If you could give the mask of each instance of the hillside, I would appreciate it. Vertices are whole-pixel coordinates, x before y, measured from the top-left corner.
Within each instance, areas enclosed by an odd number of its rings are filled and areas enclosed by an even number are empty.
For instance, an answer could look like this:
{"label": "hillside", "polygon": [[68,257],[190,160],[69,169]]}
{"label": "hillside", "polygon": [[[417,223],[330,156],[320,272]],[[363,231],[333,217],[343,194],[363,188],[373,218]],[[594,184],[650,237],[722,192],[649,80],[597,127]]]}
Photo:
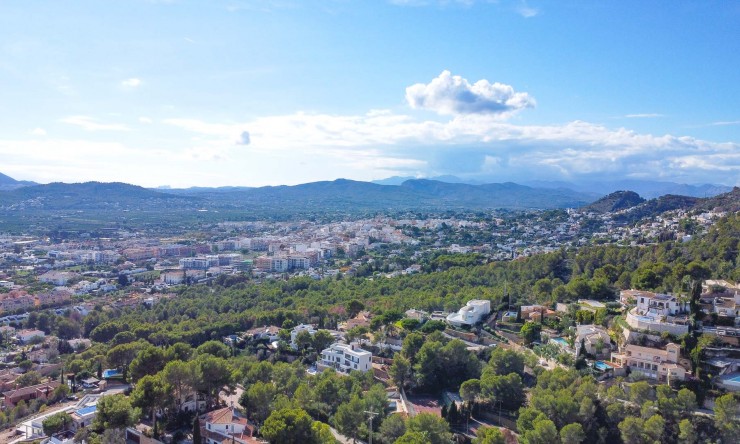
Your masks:
{"label": "hillside", "polygon": [[282,212],[288,208],[298,212],[325,211],[355,212],[364,211],[451,210],[468,210],[502,208],[520,209],[531,208],[554,208],[579,207],[593,200],[597,196],[565,190],[538,189],[510,183],[498,184],[473,185],[422,179],[407,180],[400,185],[386,185],[342,179],[332,181],[316,182],[292,186],[263,187],[248,189],[202,189],[190,191],[189,195],[199,197],[221,208],[236,208]]}
{"label": "hillside", "polygon": [[13,185],[17,183],[18,183],[18,181],[4,174],[0,173],[0,185]]}
{"label": "hillside", "polygon": [[11,177],[4,174],[0,173],[0,191],[8,191],[23,187],[32,185],[36,185],[36,183],[28,181],[19,181]]}
{"label": "hillside", "polygon": [[0,192],[0,206],[7,210],[11,209],[62,210],[95,210],[154,209],[164,201],[170,202],[177,201],[193,201],[192,197],[181,197],[154,191],[142,187],[121,183],[111,183],[88,182],[75,184],[55,183],[43,185],[26,186],[9,191]]}
{"label": "hillside", "polygon": [[730,192],[702,200],[697,205],[697,209],[714,209],[719,211],[736,212],[740,211],[740,187],[734,187]]}
{"label": "hillside", "polygon": [[712,197],[706,198],[699,198],[687,196],[668,195],[646,201],[634,207],[629,210],[615,216],[615,221],[626,223],[631,223],[646,217],[653,217],[667,211],[671,211],[680,209],[689,210],[712,210],[732,212],[740,211],[740,188],[736,187],[729,192]]}
{"label": "hillside", "polygon": [[526,185],[539,188],[565,188],[581,192],[591,192],[603,194],[608,194],[618,190],[631,190],[648,199],[652,199],[669,194],[675,195],[706,198],[714,196],[731,191],[732,187],[716,184],[687,184],[672,182],[628,179],[618,180],[578,181],[573,182],[555,181],[535,181],[523,182]]}
{"label": "hillside", "polygon": [[605,213],[623,210],[637,206],[646,201],[639,195],[632,191],[616,191],[584,207],[579,211],[586,212]]}

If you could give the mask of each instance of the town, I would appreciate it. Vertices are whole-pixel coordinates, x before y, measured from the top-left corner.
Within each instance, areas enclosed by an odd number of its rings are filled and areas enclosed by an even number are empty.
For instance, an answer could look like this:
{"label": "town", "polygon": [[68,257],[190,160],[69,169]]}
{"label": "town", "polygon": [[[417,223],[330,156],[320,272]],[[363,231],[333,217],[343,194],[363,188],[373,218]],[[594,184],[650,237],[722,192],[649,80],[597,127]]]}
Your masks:
{"label": "town", "polygon": [[[470,267],[511,266],[585,248],[652,248],[669,243],[691,245],[716,229],[715,222],[728,219],[726,212],[669,212],[628,226],[614,221],[619,214],[548,210],[540,212],[479,214],[401,219],[386,217],[329,223],[221,222],[190,237],[157,239],[129,232],[110,232],[106,239],[75,232],[60,239],[13,235],[0,238],[3,259],[0,280],[4,408],[0,420],[10,427],[6,440],[30,440],[48,436],[53,444],[95,437],[93,430],[103,426],[134,442],[178,442],[202,436],[205,442],[284,442],[269,436],[269,408],[280,384],[267,376],[255,378],[253,372],[300,372],[290,394],[314,379],[338,384],[343,374],[365,387],[357,399],[334,400],[329,413],[308,412],[315,422],[328,419],[333,428],[322,429],[326,439],[369,439],[371,433],[383,442],[393,442],[404,433],[366,428],[363,412],[342,421],[341,409],[369,409],[382,418],[405,418],[407,429],[415,418],[440,417],[459,438],[483,440],[481,429],[507,442],[524,441],[536,431],[520,423],[528,397],[538,389],[531,382],[543,371],[576,371],[618,402],[659,403],[676,396],[659,388],[663,384],[692,399],[685,413],[714,418],[716,402],[735,402],[721,393],[740,392],[740,284],[713,277],[707,266],[694,262],[680,268],[676,283],[652,264],[641,266],[627,277],[613,264],[591,271],[591,280],[538,279],[526,292],[513,280],[495,278],[497,289],[484,298],[464,298],[465,292],[444,304],[427,299],[420,303],[397,301],[385,309],[370,297],[328,307],[311,315],[250,310],[256,317],[208,327],[209,335],[160,331],[115,320],[154,313],[166,323],[178,300],[189,300],[204,289],[291,286],[309,289],[311,280],[327,288],[349,280],[377,285]],[[104,422],[112,401],[150,411],[136,419],[132,410],[121,423]],[[215,385],[181,378],[175,362],[197,375],[210,365]],[[149,391],[175,388],[175,398],[160,404]],[[717,433],[700,421],[689,425],[693,434]],[[716,396],[697,392],[703,381],[710,381]],[[457,371],[435,367],[440,358]],[[291,289],[284,297],[288,302],[299,296]],[[595,432],[578,426],[583,439]]]}

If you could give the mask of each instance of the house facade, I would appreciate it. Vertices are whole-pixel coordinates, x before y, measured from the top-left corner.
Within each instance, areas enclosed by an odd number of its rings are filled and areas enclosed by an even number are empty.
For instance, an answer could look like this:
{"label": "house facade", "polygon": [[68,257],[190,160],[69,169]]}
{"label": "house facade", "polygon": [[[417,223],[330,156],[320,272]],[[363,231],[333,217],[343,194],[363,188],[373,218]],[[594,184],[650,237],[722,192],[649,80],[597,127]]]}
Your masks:
{"label": "house facade", "polygon": [[680,357],[680,345],[673,343],[669,343],[665,349],[658,349],[629,344],[623,347],[621,351],[617,353],[612,353],[612,361],[624,367],[628,367],[631,371],[643,373],[650,378],[658,380],[660,382],[669,382],[675,380],[685,380],[686,369],[678,364]]}
{"label": "house facade", "polygon": [[360,348],[354,344],[335,343],[321,352],[320,362],[317,363],[317,367],[326,368],[333,368],[338,371],[345,373],[352,371],[366,372],[371,370],[372,366],[372,353]]}
{"label": "house facade", "polygon": [[248,424],[247,419],[242,416],[232,407],[226,407],[203,415],[201,428],[203,440],[206,444],[216,444],[229,443],[250,444],[259,442],[253,438],[254,429]]}

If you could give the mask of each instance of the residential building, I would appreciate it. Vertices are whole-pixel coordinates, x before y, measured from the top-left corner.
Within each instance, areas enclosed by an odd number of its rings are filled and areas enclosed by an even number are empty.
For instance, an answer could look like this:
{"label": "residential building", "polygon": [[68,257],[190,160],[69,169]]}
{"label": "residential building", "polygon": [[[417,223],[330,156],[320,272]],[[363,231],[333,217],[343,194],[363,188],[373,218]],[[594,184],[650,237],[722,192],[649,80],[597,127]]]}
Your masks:
{"label": "residential building", "polygon": [[300,332],[305,331],[309,333],[312,337],[316,333],[316,329],[312,325],[306,324],[301,324],[291,329],[291,346],[293,349],[297,349],[296,337]]}
{"label": "residential building", "polygon": [[520,306],[520,316],[522,320],[527,321],[542,322],[543,319],[548,318],[552,318],[557,317],[557,312],[549,309],[547,307],[540,305],[532,305],[528,306]]}
{"label": "residential building", "polygon": [[680,356],[680,345],[673,343],[669,343],[665,349],[659,349],[629,344],[625,345],[618,353],[612,353],[612,361],[624,367],[629,367],[631,371],[643,373],[650,378],[658,380],[660,382],[669,382],[675,380],[685,380],[686,369],[679,364]]}
{"label": "residential building", "polygon": [[35,296],[34,301],[34,305],[37,307],[42,306],[61,305],[67,303],[71,300],[71,293],[65,289],[58,288],[46,293],[41,293]]}
{"label": "residential building", "polygon": [[246,335],[251,337],[256,340],[261,340],[265,339],[270,342],[274,342],[279,340],[279,335],[280,327],[274,326],[265,326],[251,329],[246,332]]}
{"label": "residential building", "polygon": [[345,373],[352,371],[366,372],[371,370],[372,353],[360,348],[355,344],[335,343],[321,352],[321,358],[316,367],[320,370],[324,368],[333,368],[338,371]]}
{"label": "residential building", "polygon": [[227,407],[204,414],[202,418],[202,436],[206,444],[215,444],[230,443],[249,444],[259,442],[253,438],[253,427],[249,425],[247,419],[243,417],[232,407]]}
{"label": "residential building", "polygon": [[358,313],[354,318],[350,319],[346,322],[346,326],[347,330],[357,327],[370,327],[371,316],[370,312],[366,311],[361,311],[363,312]]}
{"label": "residential building", "polygon": [[26,310],[33,307],[35,303],[34,297],[21,290],[15,290],[4,294],[0,294],[0,312],[13,312],[22,310]]}
{"label": "residential building", "polygon": [[667,294],[643,293],[636,297],[636,306],[639,311],[656,315],[670,316],[689,312],[689,302],[680,300],[675,296]]}
{"label": "residential building", "polygon": [[467,302],[466,306],[462,308],[456,313],[448,315],[446,319],[449,324],[456,326],[460,326],[464,325],[471,326],[479,322],[490,313],[490,300],[472,300]]}
{"label": "residential building", "polygon": [[415,319],[421,322],[423,322],[428,319],[429,319],[430,314],[424,311],[413,309],[409,309],[404,313],[406,318]]}
{"label": "residential building", "polygon": [[45,334],[43,331],[34,329],[33,330],[29,329],[25,329],[17,332],[16,335],[16,339],[22,344],[26,344],[30,342],[34,338],[39,337],[44,338]]}
{"label": "residential building", "polygon": [[38,399],[44,401],[47,399],[60,384],[58,381],[50,381],[50,382],[17,389],[4,392],[4,406],[9,409],[14,407],[19,402],[23,400],[27,402],[31,400]]}
{"label": "residential building", "polygon": [[71,279],[78,276],[76,273],[55,271],[49,271],[38,277],[39,281],[46,283],[50,283],[56,286],[63,286],[67,284]]}
{"label": "residential building", "polygon": [[74,411],[70,414],[75,429],[85,428],[91,425],[95,418],[97,414],[97,404],[85,406]]}
{"label": "residential building", "polygon": [[586,353],[593,355],[601,355],[608,354],[611,350],[611,340],[609,335],[605,329],[601,327],[593,325],[578,325],[576,328],[576,337],[574,343],[576,350],[576,356],[580,351],[582,343],[585,348]]}

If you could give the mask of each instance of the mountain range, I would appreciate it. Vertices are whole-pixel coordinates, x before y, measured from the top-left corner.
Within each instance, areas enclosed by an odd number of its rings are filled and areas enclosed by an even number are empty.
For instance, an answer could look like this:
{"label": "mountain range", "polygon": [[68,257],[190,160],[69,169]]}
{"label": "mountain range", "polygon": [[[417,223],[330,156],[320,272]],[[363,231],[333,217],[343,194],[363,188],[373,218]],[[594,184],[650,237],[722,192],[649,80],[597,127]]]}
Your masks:
{"label": "mountain range", "polygon": [[[172,189],[166,188],[150,189],[128,184],[91,182],[74,184],[54,183],[43,185],[22,183],[0,174],[0,183],[14,188],[0,191],[0,211],[22,210],[26,212],[80,210],[111,212],[118,210],[149,213],[216,212],[238,215],[250,214],[256,217],[277,217],[293,215],[320,215],[358,213],[385,211],[469,211],[493,209],[526,209],[583,208],[587,211],[606,212],[635,208],[630,218],[678,208],[690,208],[705,204],[710,200],[689,196],[669,195],[646,201],[635,192],[621,191],[603,197],[599,193],[574,190],[562,187],[535,187],[511,183],[468,184],[425,179],[408,179],[397,185],[387,185],[343,179],[308,183],[294,186],[240,187]],[[723,199],[715,198],[733,208],[739,200],[736,189]]]}
{"label": "mountain range", "polygon": [[[630,190],[645,198],[650,199],[669,194],[697,197],[709,197],[728,192],[732,190],[731,186],[712,184],[685,184],[673,182],[629,179],[622,180],[583,180],[570,182],[566,181],[544,181],[538,180],[521,182],[521,184],[534,188],[557,189],[567,189],[579,192],[607,195],[618,190]],[[432,180],[450,183],[462,183],[474,185],[480,185],[489,182],[478,179],[465,179],[449,175],[428,178]],[[399,185],[408,180],[417,179],[414,177],[394,176],[372,182],[383,185]]]}

